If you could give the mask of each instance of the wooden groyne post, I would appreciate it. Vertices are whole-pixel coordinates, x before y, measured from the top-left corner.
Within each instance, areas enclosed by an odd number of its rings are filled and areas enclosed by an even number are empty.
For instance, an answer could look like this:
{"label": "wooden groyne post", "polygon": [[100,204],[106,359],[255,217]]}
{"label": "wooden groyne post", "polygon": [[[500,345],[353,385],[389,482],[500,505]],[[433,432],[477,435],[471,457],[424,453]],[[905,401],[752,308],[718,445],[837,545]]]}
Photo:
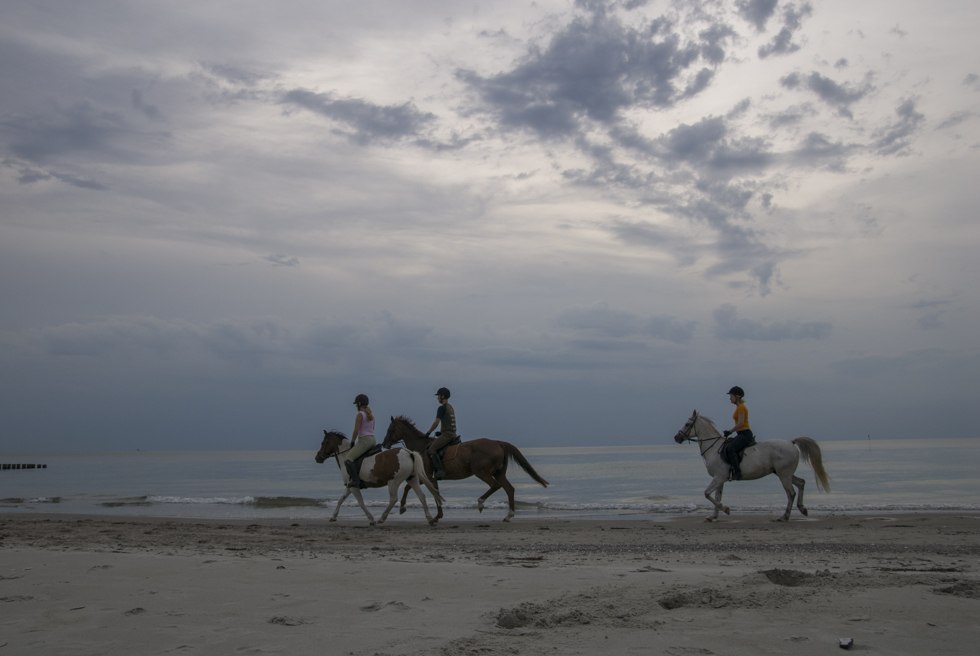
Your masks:
{"label": "wooden groyne post", "polygon": [[47,464],[37,464],[15,463],[0,463],[0,470],[9,470],[32,469],[43,469],[47,468]]}

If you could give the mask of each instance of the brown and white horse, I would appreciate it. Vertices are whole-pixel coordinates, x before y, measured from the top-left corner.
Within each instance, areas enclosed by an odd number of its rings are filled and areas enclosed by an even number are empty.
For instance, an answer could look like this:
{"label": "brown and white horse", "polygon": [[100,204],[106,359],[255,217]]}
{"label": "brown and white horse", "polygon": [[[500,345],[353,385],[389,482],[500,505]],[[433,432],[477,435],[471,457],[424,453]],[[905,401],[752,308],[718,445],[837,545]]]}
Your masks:
{"label": "brown and white horse", "polygon": [[[800,459],[810,463],[815,473],[818,489],[829,492],[829,479],[822,462],[822,453],[816,441],[808,437],[797,437],[790,442],[777,440],[759,442],[745,449],[741,467],[742,480],[754,480],[774,473],[780,480],[787,496],[787,505],[781,520],[788,521],[795,497],[800,514],[809,514],[803,503],[805,480],[795,475]],[[713,514],[706,520],[713,521],[717,519],[720,511],[730,515],[729,507],[721,503],[723,489],[730,476],[730,466],[721,458],[721,448],[724,442],[724,438],[712,421],[695,411],[674,438],[677,443],[696,441],[712,480],[703,495],[714,505]],[[794,490],[794,486],[799,490],[798,497]]]}
{"label": "brown and white horse", "polygon": [[[420,501],[429,524],[434,525],[437,520],[432,517],[423,492],[419,484],[421,481],[432,493],[438,505],[444,501],[438,490],[425,473],[422,455],[405,449],[392,449],[364,458],[361,465],[360,474],[361,481],[368,487],[374,488],[388,486],[389,502],[378,523],[384,523],[397,500],[400,483],[406,482],[406,496],[409,487],[415,491]],[[349,479],[345,466],[341,465],[340,456],[351,448],[350,440],[342,433],[324,430],[324,435],[320,448],[315,457],[316,462],[321,463],[329,457],[334,457],[337,461],[345,491],[338,501],[334,512],[329,521],[333,522],[337,519],[341,506],[348,496],[352,493],[373,527],[375,519],[365,505],[360,487],[346,487]],[[404,513],[404,498],[402,510]]]}
{"label": "brown and white horse", "polygon": [[[490,489],[478,499],[478,510],[482,512],[486,499],[502,487],[506,491],[509,504],[509,510],[503,521],[508,522],[515,514],[514,488],[505,475],[511,458],[540,485],[547,487],[549,483],[539,475],[516,446],[504,441],[480,438],[447,447],[443,456],[443,464],[446,474],[445,479],[460,480],[474,475],[489,485]],[[427,448],[433,439],[428,438],[406,416],[392,417],[383,445],[385,449],[403,441],[407,448],[424,454],[425,465],[428,472],[432,471],[430,459],[427,454]],[[437,498],[437,520],[443,517],[442,500]],[[407,494],[407,490],[403,494],[402,505]]]}

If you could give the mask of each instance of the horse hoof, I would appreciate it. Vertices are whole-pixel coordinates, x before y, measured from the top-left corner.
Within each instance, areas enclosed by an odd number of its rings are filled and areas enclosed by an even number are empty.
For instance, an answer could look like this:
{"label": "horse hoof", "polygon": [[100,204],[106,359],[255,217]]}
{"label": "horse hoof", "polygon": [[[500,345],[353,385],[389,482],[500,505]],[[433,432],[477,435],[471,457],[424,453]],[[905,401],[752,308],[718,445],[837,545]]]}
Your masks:
{"label": "horse hoof", "polygon": [[806,508],[801,507],[799,510],[800,513],[805,516],[808,516],[808,512]]}
{"label": "horse hoof", "polygon": [[334,517],[332,517],[327,521],[331,522],[335,522],[338,520]]}
{"label": "horse hoof", "polygon": [[724,507],[723,510],[726,515],[730,515],[730,508],[728,507]]}
{"label": "horse hoof", "polygon": [[712,522],[716,521],[716,518],[714,517],[706,517],[704,521],[707,522]]}

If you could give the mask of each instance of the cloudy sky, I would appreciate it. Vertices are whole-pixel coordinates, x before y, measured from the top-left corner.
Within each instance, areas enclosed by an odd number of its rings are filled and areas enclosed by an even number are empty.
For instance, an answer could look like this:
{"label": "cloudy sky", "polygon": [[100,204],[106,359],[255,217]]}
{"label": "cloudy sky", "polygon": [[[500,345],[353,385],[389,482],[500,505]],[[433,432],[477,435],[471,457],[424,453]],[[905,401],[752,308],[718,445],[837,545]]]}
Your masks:
{"label": "cloudy sky", "polygon": [[10,452],[209,448],[316,448],[322,427],[351,430],[354,394],[365,391],[379,415],[406,414],[425,427],[435,415],[434,389],[449,385],[463,436],[505,438],[521,446],[666,443],[694,408],[729,425],[728,387],[743,385],[759,437],[860,438],[978,436],[975,391],[980,378],[979,186],[980,150],[980,6],[973,1],[833,0],[415,2],[263,1],[182,2],[0,0],[0,449]]}

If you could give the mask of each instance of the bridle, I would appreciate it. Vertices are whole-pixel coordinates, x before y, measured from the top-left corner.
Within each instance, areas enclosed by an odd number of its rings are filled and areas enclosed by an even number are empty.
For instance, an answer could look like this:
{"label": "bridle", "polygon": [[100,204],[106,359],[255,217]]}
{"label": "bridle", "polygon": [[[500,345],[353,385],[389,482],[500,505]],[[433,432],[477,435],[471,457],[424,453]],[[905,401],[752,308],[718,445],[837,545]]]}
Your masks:
{"label": "bridle", "polygon": [[[335,449],[331,454],[324,456],[324,460],[330,457],[334,457],[339,467],[340,467],[340,460],[339,456],[352,450],[354,446],[354,442],[351,442],[349,447],[344,450]],[[340,436],[341,440],[337,446],[339,446],[346,437]],[[335,434],[339,436],[339,434],[335,433],[330,434]]]}
{"label": "bridle", "polygon": [[700,454],[703,458],[706,453],[714,447],[716,443],[725,439],[723,435],[719,435],[715,437],[703,437],[695,433],[692,437],[691,433],[694,429],[698,416],[696,415],[677,433],[683,437],[683,441],[696,441],[699,447]]}

